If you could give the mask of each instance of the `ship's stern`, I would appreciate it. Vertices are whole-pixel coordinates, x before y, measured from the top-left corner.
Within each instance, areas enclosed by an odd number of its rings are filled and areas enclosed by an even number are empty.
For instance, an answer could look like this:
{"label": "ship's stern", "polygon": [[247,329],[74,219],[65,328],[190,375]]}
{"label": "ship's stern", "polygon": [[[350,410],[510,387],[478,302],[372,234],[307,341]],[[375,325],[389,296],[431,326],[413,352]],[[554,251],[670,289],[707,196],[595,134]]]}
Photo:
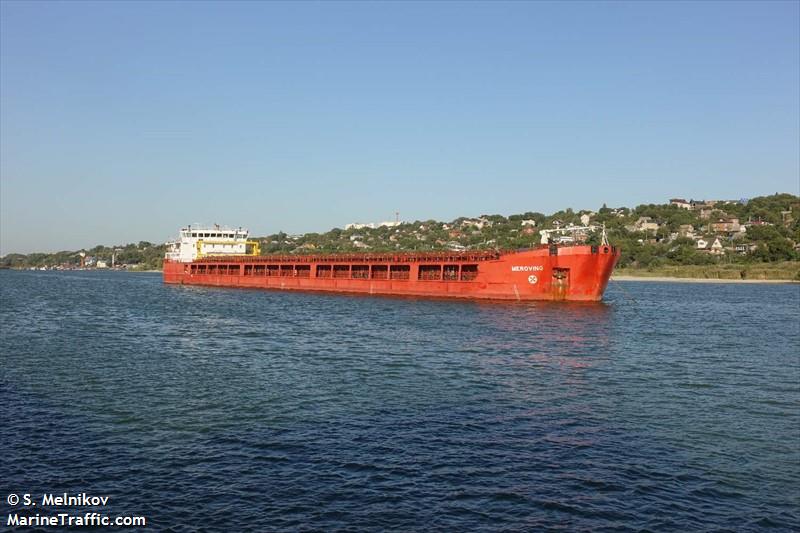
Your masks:
{"label": "ship's stern", "polygon": [[163,283],[180,284],[183,282],[184,268],[185,264],[180,262],[164,258],[162,269]]}

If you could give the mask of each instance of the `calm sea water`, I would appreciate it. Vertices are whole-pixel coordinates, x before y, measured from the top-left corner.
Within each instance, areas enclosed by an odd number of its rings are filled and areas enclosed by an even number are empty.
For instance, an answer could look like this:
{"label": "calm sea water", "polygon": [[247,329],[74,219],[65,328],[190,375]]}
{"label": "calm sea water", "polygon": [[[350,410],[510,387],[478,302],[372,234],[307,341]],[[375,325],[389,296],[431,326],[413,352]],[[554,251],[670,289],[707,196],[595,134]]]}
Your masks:
{"label": "calm sea water", "polygon": [[588,305],[461,302],[164,286],[158,274],[0,271],[0,324],[2,339],[0,486],[6,526],[6,493],[85,493],[111,496],[102,513],[144,515],[154,530],[516,530],[788,530],[800,528],[800,285],[612,283],[604,303]]}

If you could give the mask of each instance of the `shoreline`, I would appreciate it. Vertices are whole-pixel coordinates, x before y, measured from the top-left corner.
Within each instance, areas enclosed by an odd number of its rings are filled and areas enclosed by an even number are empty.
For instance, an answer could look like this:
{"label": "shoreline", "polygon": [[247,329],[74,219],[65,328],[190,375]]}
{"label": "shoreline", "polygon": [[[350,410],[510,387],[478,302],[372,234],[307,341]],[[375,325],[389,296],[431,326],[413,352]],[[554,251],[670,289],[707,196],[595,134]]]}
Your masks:
{"label": "shoreline", "polygon": [[798,284],[800,281],[785,279],[731,279],[709,278],[676,277],[660,276],[642,276],[620,275],[612,275],[611,281],[660,282],[697,283],[711,283],[718,284],[722,283],[741,284]]}

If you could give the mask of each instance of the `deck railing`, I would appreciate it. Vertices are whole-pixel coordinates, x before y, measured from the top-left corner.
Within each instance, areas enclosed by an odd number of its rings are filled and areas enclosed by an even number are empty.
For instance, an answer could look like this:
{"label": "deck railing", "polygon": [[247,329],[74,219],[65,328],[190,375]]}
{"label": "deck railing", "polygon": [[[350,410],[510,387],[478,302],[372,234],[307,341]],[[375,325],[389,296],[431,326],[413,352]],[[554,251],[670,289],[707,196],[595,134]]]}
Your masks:
{"label": "deck railing", "polygon": [[253,256],[204,257],[196,260],[195,263],[335,263],[404,263],[437,262],[437,263],[487,261],[499,259],[503,252],[492,250],[485,251],[453,252],[416,252],[360,254],[320,254],[298,255],[277,254],[273,255]]}

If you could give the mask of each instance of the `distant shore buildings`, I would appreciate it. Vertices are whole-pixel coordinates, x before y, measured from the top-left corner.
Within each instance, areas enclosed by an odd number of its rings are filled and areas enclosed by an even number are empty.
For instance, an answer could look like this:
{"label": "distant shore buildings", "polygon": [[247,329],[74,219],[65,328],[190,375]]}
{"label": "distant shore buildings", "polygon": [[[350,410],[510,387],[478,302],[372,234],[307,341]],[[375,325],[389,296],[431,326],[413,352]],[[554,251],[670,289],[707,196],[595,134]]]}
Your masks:
{"label": "distant shore buildings", "polygon": [[402,221],[397,220],[395,221],[386,221],[378,223],[360,223],[356,222],[345,225],[345,230],[372,229],[384,227],[396,227],[406,223]]}

